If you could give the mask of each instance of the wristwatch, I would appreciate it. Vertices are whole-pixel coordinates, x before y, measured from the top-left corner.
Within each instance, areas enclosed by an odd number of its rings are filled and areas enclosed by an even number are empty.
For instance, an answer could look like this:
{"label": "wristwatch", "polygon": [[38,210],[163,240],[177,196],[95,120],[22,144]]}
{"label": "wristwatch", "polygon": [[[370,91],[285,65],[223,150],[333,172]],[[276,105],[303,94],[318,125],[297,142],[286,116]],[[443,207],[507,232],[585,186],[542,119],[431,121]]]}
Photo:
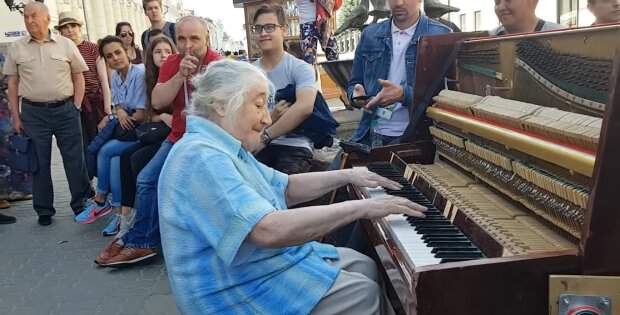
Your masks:
{"label": "wristwatch", "polygon": [[268,133],[266,129],[262,129],[264,130],[260,133],[261,140],[265,145],[269,144],[272,140]]}
{"label": "wristwatch", "polygon": [[117,118],[116,115],[112,114],[111,114],[106,117],[108,117],[108,121],[111,121]]}

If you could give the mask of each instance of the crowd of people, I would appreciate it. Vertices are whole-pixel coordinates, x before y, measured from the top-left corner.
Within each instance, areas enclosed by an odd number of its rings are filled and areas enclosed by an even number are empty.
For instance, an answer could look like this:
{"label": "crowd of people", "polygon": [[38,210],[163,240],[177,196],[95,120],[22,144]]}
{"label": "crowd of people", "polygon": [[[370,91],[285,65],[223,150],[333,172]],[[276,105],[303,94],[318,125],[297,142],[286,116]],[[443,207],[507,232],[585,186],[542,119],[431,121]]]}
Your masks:
{"label": "crowd of people", "polygon": [[[162,248],[177,306],[183,314],[224,313],[353,314],[391,314],[374,262],[357,251],[314,241],[358,219],[374,219],[399,212],[423,218],[425,209],[404,198],[390,196],[309,207],[306,203],[346,184],[399,189],[401,185],[370,172],[356,169],[310,172],[316,140],[298,128],[313,115],[322,100],[314,69],[317,42],[321,42],[329,60],[338,58],[334,40],[320,23],[336,9],[332,0],[298,1],[301,17],[301,54],[297,58],[285,51],[286,17],[281,5],[263,5],[254,13],[251,29],[261,57],[250,63],[245,51],[220,54],[209,47],[209,30],[204,19],[187,15],[175,23],[164,21],[161,0],[143,0],[143,8],[152,25],[141,35],[139,48],[130,23],[118,22],[115,33],[92,44],[81,37],[83,23],[73,12],[62,12],[55,28],[60,34],[51,33],[49,9],[41,2],[28,3],[23,10],[28,35],[12,44],[3,63],[7,91],[0,104],[0,125],[4,134],[13,132],[27,136],[35,147],[38,169],[35,173],[6,172],[6,161],[0,161],[0,208],[9,207],[8,201],[32,198],[39,225],[49,226],[56,211],[50,166],[53,135],[62,156],[71,195],[70,205],[77,224],[90,224],[108,215],[102,235],[114,238],[94,260],[101,267],[130,266],[159,254]],[[351,140],[371,146],[371,124],[382,145],[397,144],[408,126],[413,95],[417,45],[410,45],[421,36],[447,34],[453,29],[421,13],[420,0],[388,0],[392,18],[365,28],[357,48],[347,92],[350,103],[365,112]],[[538,0],[495,0],[495,11],[502,25],[489,33],[494,36],[559,29],[560,25],[541,20],[534,14]],[[620,22],[620,0],[588,0],[588,7],[596,17],[596,24]],[[14,223],[15,218],[0,214],[0,223]],[[288,92],[289,98],[275,98]]]}

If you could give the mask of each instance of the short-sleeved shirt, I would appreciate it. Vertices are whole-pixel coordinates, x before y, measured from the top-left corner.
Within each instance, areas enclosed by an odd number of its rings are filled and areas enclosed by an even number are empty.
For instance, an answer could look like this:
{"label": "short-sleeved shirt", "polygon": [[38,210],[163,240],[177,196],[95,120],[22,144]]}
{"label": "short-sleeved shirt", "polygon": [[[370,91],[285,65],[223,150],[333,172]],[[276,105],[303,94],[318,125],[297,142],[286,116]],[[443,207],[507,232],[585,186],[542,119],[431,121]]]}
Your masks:
{"label": "short-sleeved shirt", "polygon": [[336,248],[331,245],[312,242],[301,245],[275,249],[260,248],[248,240],[248,236],[260,220],[268,214],[277,211],[287,211],[285,193],[288,183],[288,176],[259,163],[250,153],[243,150],[241,143],[215,124],[205,119],[194,116],[187,116],[187,133],[172,149],[162,170],[158,193],[161,238],[171,286],[178,310],[183,314],[308,314],[319,302],[332,285],[339,273],[339,268],[330,265],[324,259],[339,259]]}
{"label": "short-sleeved shirt", "polygon": [[124,81],[122,81],[118,72],[119,71],[114,71],[112,75],[111,87],[112,101],[114,105],[121,105],[126,110],[130,110],[145,109],[147,101],[146,94],[145,72],[145,68],[143,64],[136,65],[130,64],[130,68]]}
{"label": "short-sleeved shirt", "polygon": [[309,0],[295,0],[297,8],[299,15],[300,24],[303,24],[312,22],[316,22],[317,17],[316,6],[316,2]]}
{"label": "short-sleeved shirt", "polygon": [[86,94],[92,94],[97,93],[100,88],[101,90],[101,83],[99,79],[97,65],[97,60],[99,57],[98,47],[95,43],[84,41],[77,46],[88,67],[88,71],[84,72],[85,86],[85,90]]}
{"label": "short-sleeved shirt", "polygon": [[[296,58],[285,51],[283,58],[274,69],[266,73],[271,82],[276,90],[282,89],[291,84],[295,85],[297,91],[307,88],[316,89],[315,74],[311,66],[302,60]],[[308,138],[290,133],[272,140],[271,143],[281,145],[306,148],[313,152],[313,142]],[[269,109],[273,110],[276,104],[271,100],[269,104]],[[260,63],[260,58],[253,63],[254,66],[261,68]]]}
{"label": "short-sleeved shirt", "polygon": [[[172,130],[167,139],[174,144],[182,137],[185,132],[185,117],[184,110],[187,104],[185,104],[185,92],[183,87],[180,88],[172,104],[173,111]],[[165,62],[161,67],[158,79],[158,84],[168,82],[179,70],[179,65],[183,58],[180,54],[176,54],[168,57]],[[220,55],[210,49],[209,48],[203,60],[203,65],[208,65],[210,62],[222,59]],[[188,80],[187,87],[188,89],[187,93],[188,97],[191,96],[192,91],[192,87]]]}
{"label": "short-sleeved shirt", "polygon": [[74,90],[72,74],[81,73],[87,71],[88,67],[74,42],[64,37],[55,35],[51,33],[43,43],[39,43],[33,39],[29,35],[15,41],[10,45],[3,71],[4,75],[19,75],[18,95],[31,101],[46,102],[63,100],[73,96]]}
{"label": "short-sleeved shirt", "polygon": [[[535,32],[546,31],[564,29],[567,27],[565,26],[540,19],[534,31]],[[508,34],[506,30],[503,25],[500,26],[490,31],[490,35],[493,36],[507,35]]]}

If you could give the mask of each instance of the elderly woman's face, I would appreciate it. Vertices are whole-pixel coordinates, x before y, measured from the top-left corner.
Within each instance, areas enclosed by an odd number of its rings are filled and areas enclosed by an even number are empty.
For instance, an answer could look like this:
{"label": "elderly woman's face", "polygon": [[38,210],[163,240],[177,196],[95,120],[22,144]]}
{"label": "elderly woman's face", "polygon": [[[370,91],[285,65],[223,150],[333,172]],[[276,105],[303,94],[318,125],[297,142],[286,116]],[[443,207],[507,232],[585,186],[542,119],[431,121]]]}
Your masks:
{"label": "elderly woman's face", "polygon": [[267,84],[257,84],[252,87],[247,94],[243,105],[237,112],[233,124],[231,132],[235,138],[241,141],[243,148],[248,151],[253,151],[260,146],[261,142],[260,135],[261,131],[267,126],[271,124],[271,119],[268,107],[268,98],[269,92]]}

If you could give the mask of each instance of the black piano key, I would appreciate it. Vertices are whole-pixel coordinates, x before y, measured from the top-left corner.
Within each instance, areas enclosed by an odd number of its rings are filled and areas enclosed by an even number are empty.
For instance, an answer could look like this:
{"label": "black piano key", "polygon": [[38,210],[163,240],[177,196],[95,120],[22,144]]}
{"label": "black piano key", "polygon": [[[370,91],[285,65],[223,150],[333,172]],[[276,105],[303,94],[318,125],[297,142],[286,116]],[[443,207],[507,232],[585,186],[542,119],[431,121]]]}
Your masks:
{"label": "black piano key", "polygon": [[468,247],[445,247],[434,248],[430,251],[435,254],[450,253],[479,253],[480,255],[480,251],[475,247],[472,246]]}
{"label": "black piano key", "polygon": [[[460,262],[472,260],[473,259],[465,258],[442,258],[440,262],[440,264],[448,263],[453,262]],[[480,257],[483,258],[485,257]]]}
{"label": "black piano key", "polygon": [[455,238],[453,239],[460,238],[466,238],[462,233],[454,232],[449,232],[451,233],[440,231],[435,232],[437,233],[430,233],[422,235],[422,239],[425,240],[435,238]]}
{"label": "black piano key", "polygon": [[450,236],[429,236],[425,238],[423,237],[424,242],[427,244],[431,242],[441,241],[450,242],[456,242],[465,241],[469,242],[469,240],[463,235],[454,235]]}
{"label": "black piano key", "polygon": [[469,241],[456,241],[438,240],[428,241],[427,244],[429,247],[438,248],[449,248],[460,247],[464,248],[473,246],[473,244]]}
{"label": "black piano key", "polygon": [[436,234],[461,234],[461,233],[456,227],[450,226],[448,227],[443,226],[439,227],[431,227],[433,228],[422,227],[417,230],[420,234],[429,234],[427,235]]}
{"label": "black piano key", "polygon": [[442,228],[449,227],[453,227],[452,223],[450,221],[430,220],[429,221],[423,220],[419,220],[411,222],[409,224],[419,229],[423,229],[425,228],[429,229]]}
{"label": "black piano key", "polygon": [[434,255],[437,258],[449,258],[468,259],[470,260],[484,258],[484,254],[483,256],[482,253],[478,252],[471,252],[473,253],[465,252],[445,252],[443,253],[438,253]]}
{"label": "black piano key", "polygon": [[393,190],[384,188],[385,194],[406,198],[428,208],[424,218],[413,217],[405,215],[409,224],[421,235],[424,241],[438,259],[439,257],[442,263],[470,260],[484,258],[484,256],[474,244],[453,225],[434,204],[427,199],[425,195],[412,185],[410,181],[404,179],[401,172],[388,164],[382,164],[378,165],[369,165],[368,169],[378,174],[397,182],[403,186],[401,190]]}

